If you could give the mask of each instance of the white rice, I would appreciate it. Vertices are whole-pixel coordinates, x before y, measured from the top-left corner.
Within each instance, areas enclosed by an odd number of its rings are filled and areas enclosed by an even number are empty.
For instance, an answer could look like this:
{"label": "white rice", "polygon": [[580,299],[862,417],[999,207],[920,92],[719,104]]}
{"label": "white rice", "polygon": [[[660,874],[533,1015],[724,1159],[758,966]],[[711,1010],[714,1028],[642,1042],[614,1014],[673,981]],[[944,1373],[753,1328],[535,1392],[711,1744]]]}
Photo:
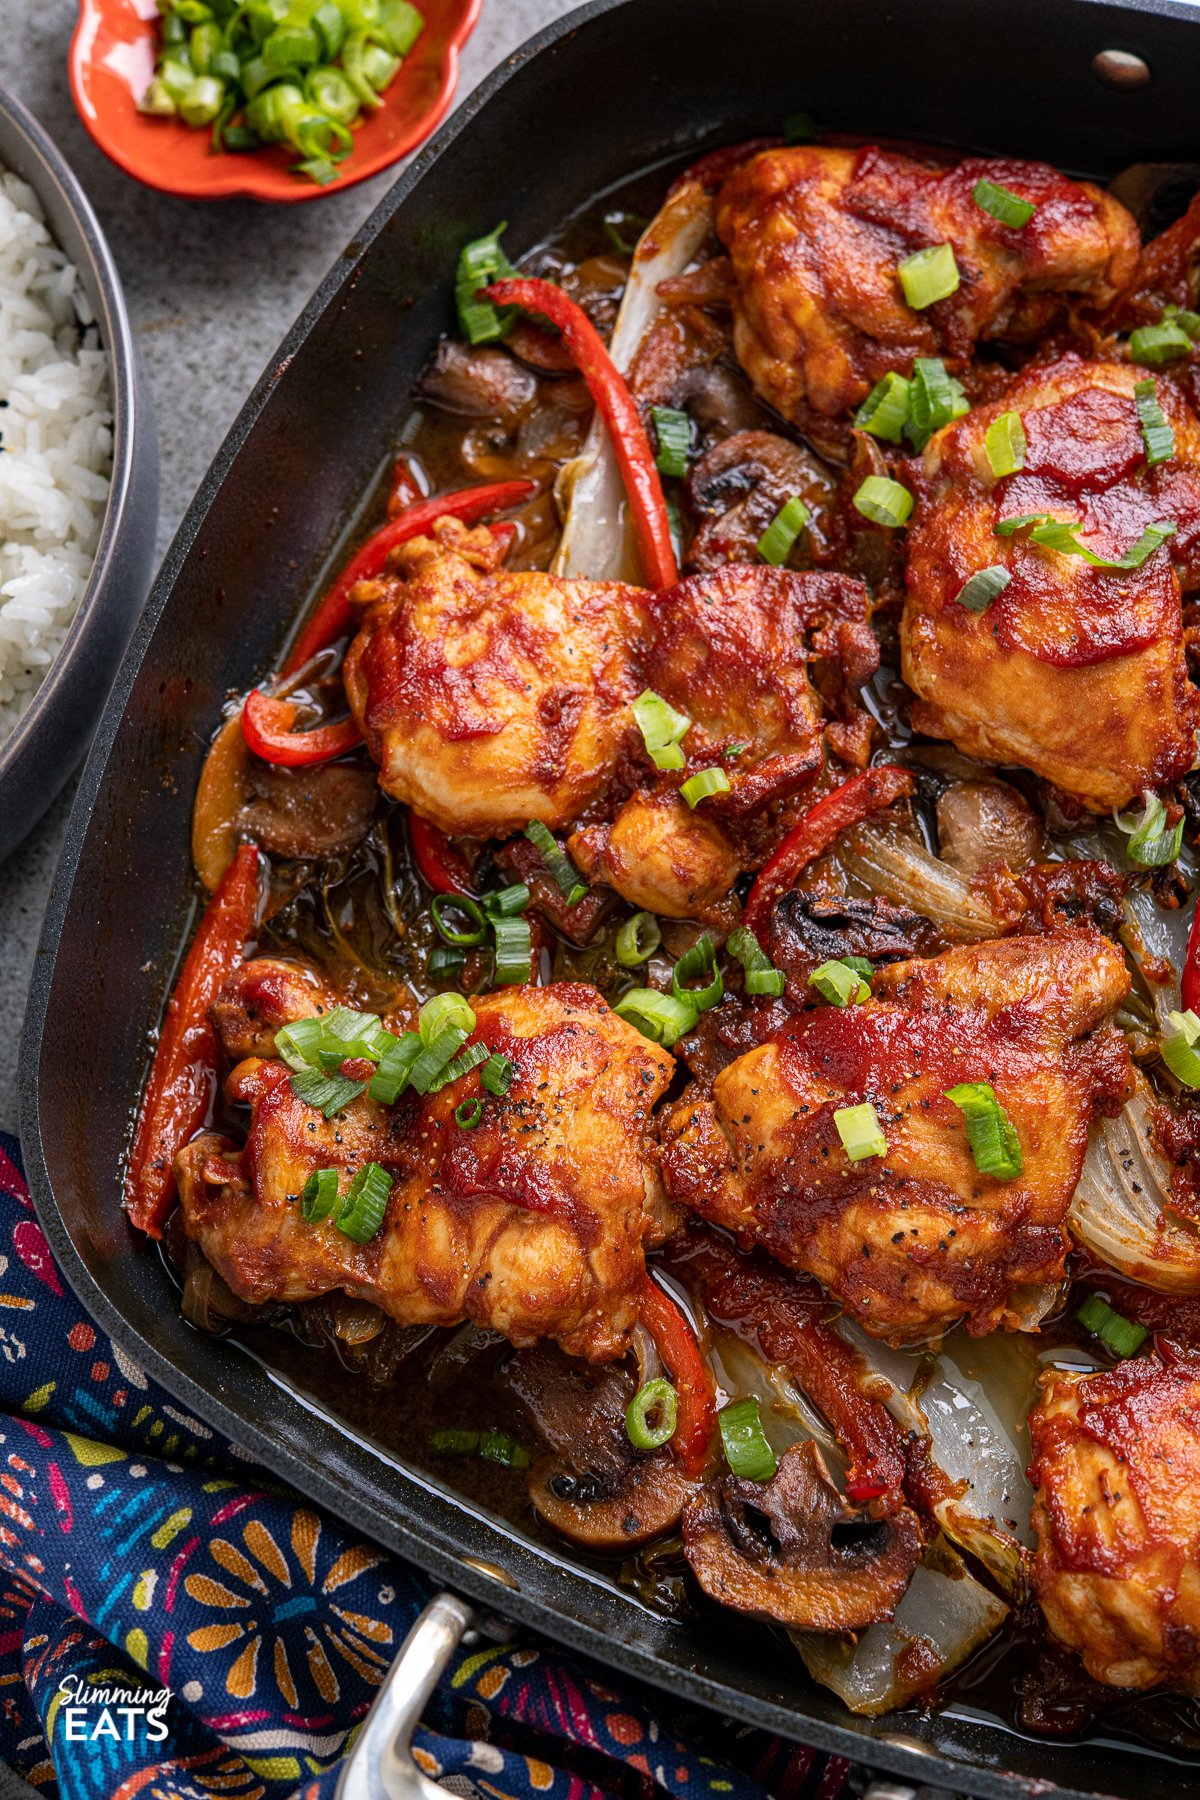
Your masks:
{"label": "white rice", "polygon": [[0,169],[0,744],[9,735],[36,692],[72,623],[92,566],[108,494],[112,450],[109,366],[76,270],[50,236],[38,198],[20,178]]}

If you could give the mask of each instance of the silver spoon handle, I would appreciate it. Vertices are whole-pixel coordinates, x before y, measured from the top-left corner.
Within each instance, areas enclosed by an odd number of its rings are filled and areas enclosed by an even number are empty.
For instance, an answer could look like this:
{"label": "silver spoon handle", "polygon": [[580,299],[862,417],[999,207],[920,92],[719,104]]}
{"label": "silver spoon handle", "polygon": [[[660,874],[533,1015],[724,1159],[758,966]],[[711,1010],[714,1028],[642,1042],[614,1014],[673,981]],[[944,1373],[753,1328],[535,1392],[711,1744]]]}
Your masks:
{"label": "silver spoon handle", "polygon": [[411,1751],[412,1737],[428,1700],[473,1619],[472,1609],[451,1593],[440,1593],[421,1612],[399,1650],[347,1759],[336,1790],[336,1800],[445,1800],[444,1791],[418,1768]]}

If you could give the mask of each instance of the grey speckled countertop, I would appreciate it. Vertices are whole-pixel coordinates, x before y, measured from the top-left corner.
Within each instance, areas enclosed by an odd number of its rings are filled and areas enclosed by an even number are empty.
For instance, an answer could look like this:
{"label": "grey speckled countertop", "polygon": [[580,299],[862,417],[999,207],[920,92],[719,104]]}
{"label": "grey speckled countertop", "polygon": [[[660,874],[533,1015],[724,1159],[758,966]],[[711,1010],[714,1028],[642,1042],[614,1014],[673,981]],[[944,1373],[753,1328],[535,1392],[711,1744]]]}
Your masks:
{"label": "grey speckled countertop", "polygon": [[[121,272],[134,328],[147,366],[157,411],[161,461],[160,558],[212,457],[276,344],[341,249],[396,177],[397,170],[304,207],[269,207],[236,200],[215,205],[176,200],[142,187],[108,162],[88,137],[74,111],[67,83],[67,49],[77,10],[73,0],[0,0],[0,79],[30,107],[59,144],[91,197]],[[0,1129],[17,1127],[16,1066],[21,1021],[36,943],[70,805],[70,789],[0,873]],[[459,101],[510,51],[549,21],[569,10],[576,0],[484,0],[482,18],[462,57]]]}

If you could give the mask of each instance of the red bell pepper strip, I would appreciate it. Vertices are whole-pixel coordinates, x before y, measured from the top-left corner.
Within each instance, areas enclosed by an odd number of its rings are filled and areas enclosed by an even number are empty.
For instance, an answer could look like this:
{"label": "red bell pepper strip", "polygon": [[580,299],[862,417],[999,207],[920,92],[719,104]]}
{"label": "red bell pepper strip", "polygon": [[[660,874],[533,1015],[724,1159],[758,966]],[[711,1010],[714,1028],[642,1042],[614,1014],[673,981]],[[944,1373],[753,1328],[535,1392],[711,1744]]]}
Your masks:
{"label": "red bell pepper strip", "polygon": [[387,505],[388,518],[393,518],[410,506],[419,502],[423,497],[407,457],[401,456],[395,463]]}
{"label": "red bell pepper strip", "polygon": [[655,590],[670,587],[679,579],[664,495],[653,452],[635,402],[594,326],[580,306],[551,282],[531,277],[502,280],[484,290],[485,297],[497,305],[517,305],[541,314],[561,331],[563,340],[586,383],[611,438],[632,511],[640,559],[646,580]]}
{"label": "red bell pepper strip", "polygon": [[788,834],[760,872],[752,888],[745,907],[744,924],[762,940],[774,902],[792,886],[803,870],[829,847],[841,833],[914,790],[912,773],[895,765],[878,765],[849,778],[815,804]]}
{"label": "red bell pepper strip", "polygon": [[1197,1011],[1200,1006],[1200,901],[1190,928],[1181,980],[1181,998],[1183,1010]]}
{"label": "red bell pepper strip", "polygon": [[677,1425],[670,1445],[688,1475],[697,1476],[704,1472],[716,1423],[711,1374],[702,1356],[696,1336],[679,1307],[647,1274],[644,1279],[640,1303],[640,1317],[670,1374],[677,1396]]}
{"label": "red bell pepper strip", "polygon": [[255,928],[259,899],[259,851],[253,843],[240,846],[213,895],[186,958],[163,1023],[151,1073],[143,1095],[124,1187],[124,1204],[133,1225],[158,1239],[174,1193],[173,1158],[205,1123],[216,1082],[218,1043],[208,1010]]}
{"label": "red bell pepper strip", "polygon": [[348,595],[356,583],[382,574],[392,548],[431,529],[440,517],[453,516],[468,524],[521,503],[536,491],[536,484],[526,480],[513,480],[474,488],[419,501],[392,518],[359,549],[338,576],[302,632],[284,666],[284,674],[291,674],[321,650],[348,633],[353,611]]}
{"label": "red bell pepper strip", "polygon": [[354,718],[308,730],[294,730],[298,708],[291,700],[272,698],[260,689],[254,689],[247,697],[242,710],[242,729],[245,743],[254,755],[269,763],[289,767],[306,767],[325,762],[354,749],[362,740],[362,734]]}
{"label": "red bell pepper strip", "polygon": [[436,893],[471,895],[473,891],[470,874],[464,859],[445,833],[431,823],[410,810],[408,817],[409,839],[417,869],[423,879]]}

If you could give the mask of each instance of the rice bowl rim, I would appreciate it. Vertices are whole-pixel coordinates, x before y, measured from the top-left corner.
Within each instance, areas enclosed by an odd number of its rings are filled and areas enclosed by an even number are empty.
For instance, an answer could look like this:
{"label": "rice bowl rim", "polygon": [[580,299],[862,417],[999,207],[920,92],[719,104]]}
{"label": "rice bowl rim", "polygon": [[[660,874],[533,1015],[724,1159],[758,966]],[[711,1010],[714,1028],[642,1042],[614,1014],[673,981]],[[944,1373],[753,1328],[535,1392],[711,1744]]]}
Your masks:
{"label": "rice bowl rim", "polygon": [[[52,239],[74,265],[94,311],[101,347],[108,355],[113,444],[109,490],[91,568],[66,635],[27,706],[10,733],[0,741],[0,811],[4,802],[7,778],[15,772],[70,681],[74,654],[93,637],[101,596],[114,559],[114,549],[130,508],[135,432],[153,430],[149,407],[137,393],[136,352],[116,265],[95,212],[75,174],[43,127],[9,89],[0,83],[0,165],[26,183],[37,195]],[[51,773],[44,802],[47,806],[87,747],[81,731],[72,743],[64,768]],[[63,225],[68,218],[79,244],[65,243]],[[137,615],[133,608],[119,649],[123,652]],[[120,661],[120,654],[113,656],[113,675]]]}

